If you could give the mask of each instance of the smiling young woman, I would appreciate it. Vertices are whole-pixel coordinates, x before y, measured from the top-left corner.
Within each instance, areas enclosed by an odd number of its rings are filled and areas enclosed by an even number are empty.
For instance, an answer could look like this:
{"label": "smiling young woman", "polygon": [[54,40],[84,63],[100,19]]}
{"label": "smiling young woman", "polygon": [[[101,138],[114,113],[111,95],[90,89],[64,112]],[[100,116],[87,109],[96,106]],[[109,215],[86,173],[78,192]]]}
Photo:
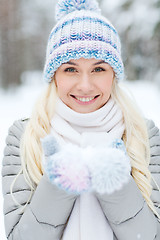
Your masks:
{"label": "smiling young woman", "polygon": [[61,240],[87,240],[134,240],[138,239],[153,240],[160,240],[160,167],[160,135],[159,130],[152,121],[146,120],[141,114],[135,103],[121,86],[121,82],[124,78],[124,68],[121,56],[121,45],[118,33],[109,20],[101,15],[97,2],[93,0],[59,0],[56,9],[57,23],[51,31],[48,41],[43,80],[48,83],[47,88],[37,102],[30,119],[16,121],[10,129],[4,154],[2,173],[3,178],[4,212],[6,233],[7,239],[22,240]]}
{"label": "smiling young woman", "polygon": [[102,107],[109,99],[111,94],[112,84],[114,77],[114,72],[111,66],[105,62],[94,59],[89,59],[82,58],[75,60],[73,59],[66,63],[61,65],[56,72],[54,78],[57,89],[58,95],[63,102],[69,107],[75,111],[81,113],[87,113],[95,111]]}

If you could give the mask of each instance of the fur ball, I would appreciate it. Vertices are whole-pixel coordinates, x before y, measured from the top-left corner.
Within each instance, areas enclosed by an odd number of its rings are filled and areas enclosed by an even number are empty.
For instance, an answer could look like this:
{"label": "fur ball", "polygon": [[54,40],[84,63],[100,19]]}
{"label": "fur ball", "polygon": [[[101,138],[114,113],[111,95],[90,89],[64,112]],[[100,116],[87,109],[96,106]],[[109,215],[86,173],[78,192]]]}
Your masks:
{"label": "fur ball", "polygon": [[59,0],[57,5],[56,6],[56,18],[57,22],[59,20],[66,15],[74,11],[79,10],[87,10],[94,11],[100,13],[100,8],[99,10],[98,4],[96,0]]}
{"label": "fur ball", "polygon": [[131,167],[129,158],[125,153],[125,152],[119,149],[113,148],[98,148],[100,149],[95,149],[92,154],[92,159],[88,162],[88,166],[90,173],[92,188],[95,191],[102,194],[105,193],[112,194],[115,190],[119,190],[123,185],[123,184],[127,182],[129,178]]}
{"label": "fur ball", "polygon": [[84,162],[83,159],[82,149],[78,147],[71,144],[68,144],[64,147],[58,152],[54,154],[55,155],[49,157],[45,160],[44,167],[50,181],[66,191],[73,193],[78,193],[78,194],[88,190],[90,187],[90,178],[88,170],[88,168]]}
{"label": "fur ball", "polygon": [[119,190],[129,179],[131,168],[130,160],[127,154],[123,141],[119,140],[115,140],[110,146],[102,147],[91,147],[82,148],[72,144],[67,144],[61,148],[58,145],[54,137],[49,135],[45,139],[41,140],[45,155],[45,157],[43,160],[43,166],[46,173],[51,183],[55,184],[61,188],[69,192],[79,194],[86,191],[95,191],[101,194],[106,193],[110,194],[117,190]]}

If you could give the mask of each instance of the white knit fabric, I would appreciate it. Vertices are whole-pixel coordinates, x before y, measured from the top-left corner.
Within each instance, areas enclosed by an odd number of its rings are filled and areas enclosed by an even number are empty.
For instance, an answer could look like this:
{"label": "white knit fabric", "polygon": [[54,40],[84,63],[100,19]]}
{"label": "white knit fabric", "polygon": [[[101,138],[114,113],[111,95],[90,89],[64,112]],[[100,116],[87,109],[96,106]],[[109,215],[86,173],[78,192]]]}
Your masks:
{"label": "white knit fabric", "polygon": [[[92,58],[104,60],[106,62],[113,68],[115,75],[116,80],[124,80],[124,68],[121,56],[121,45],[118,33],[117,31],[109,20],[100,14],[94,11],[89,11],[85,9],[71,11],[69,14],[65,8],[62,12],[66,15],[61,18],[53,28],[50,33],[48,42],[47,47],[46,56],[46,60],[44,68],[44,76],[43,78],[45,82],[51,82],[56,71],[62,64],[67,62],[73,59],[77,59],[84,58],[88,59]],[[71,8],[68,6],[68,10]],[[65,2],[65,0],[62,1]]]}
{"label": "white knit fabric", "polygon": [[[52,128],[51,132],[56,138],[58,142],[61,146],[66,143],[70,142],[79,146],[82,147],[103,145],[104,146],[112,141],[116,138],[121,138],[124,131],[124,127],[123,116],[122,112],[112,98],[101,108],[94,112],[85,114],[75,112],[64,104],[60,99],[57,99],[55,115],[51,121]],[[95,240],[99,239],[104,240],[113,240],[113,232],[108,222],[103,213],[98,201],[92,193],[83,193],[77,200],[75,204],[63,236],[63,240]]]}

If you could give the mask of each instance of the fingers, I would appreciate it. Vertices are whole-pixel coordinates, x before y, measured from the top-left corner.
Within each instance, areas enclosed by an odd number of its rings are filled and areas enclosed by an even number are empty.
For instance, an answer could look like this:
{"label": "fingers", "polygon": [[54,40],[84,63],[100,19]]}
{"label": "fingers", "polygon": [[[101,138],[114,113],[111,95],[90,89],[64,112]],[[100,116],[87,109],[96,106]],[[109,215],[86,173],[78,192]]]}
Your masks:
{"label": "fingers", "polygon": [[54,154],[59,151],[59,146],[55,138],[51,135],[47,135],[45,138],[41,138],[41,142],[44,153],[45,156],[48,157]]}

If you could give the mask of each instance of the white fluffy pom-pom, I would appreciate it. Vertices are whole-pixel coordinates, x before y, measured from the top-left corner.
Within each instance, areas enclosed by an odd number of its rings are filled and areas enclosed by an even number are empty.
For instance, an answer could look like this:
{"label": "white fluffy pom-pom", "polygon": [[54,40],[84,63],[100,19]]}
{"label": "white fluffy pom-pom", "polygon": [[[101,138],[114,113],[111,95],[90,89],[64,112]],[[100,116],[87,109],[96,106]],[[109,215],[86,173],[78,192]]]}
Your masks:
{"label": "white fluffy pom-pom", "polygon": [[59,20],[66,15],[74,11],[79,10],[87,10],[94,11],[100,13],[100,9],[96,0],[59,0],[57,5],[56,6],[56,18],[57,22]]}
{"label": "white fluffy pom-pom", "polygon": [[127,182],[129,178],[131,167],[129,157],[121,150],[113,148],[102,148],[98,149],[95,149],[92,154],[92,161],[89,161],[88,165],[89,167],[91,179],[92,189],[97,192],[102,194],[106,193],[110,194],[114,192],[115,190],[119,190],[123,185],[123,184]]}

